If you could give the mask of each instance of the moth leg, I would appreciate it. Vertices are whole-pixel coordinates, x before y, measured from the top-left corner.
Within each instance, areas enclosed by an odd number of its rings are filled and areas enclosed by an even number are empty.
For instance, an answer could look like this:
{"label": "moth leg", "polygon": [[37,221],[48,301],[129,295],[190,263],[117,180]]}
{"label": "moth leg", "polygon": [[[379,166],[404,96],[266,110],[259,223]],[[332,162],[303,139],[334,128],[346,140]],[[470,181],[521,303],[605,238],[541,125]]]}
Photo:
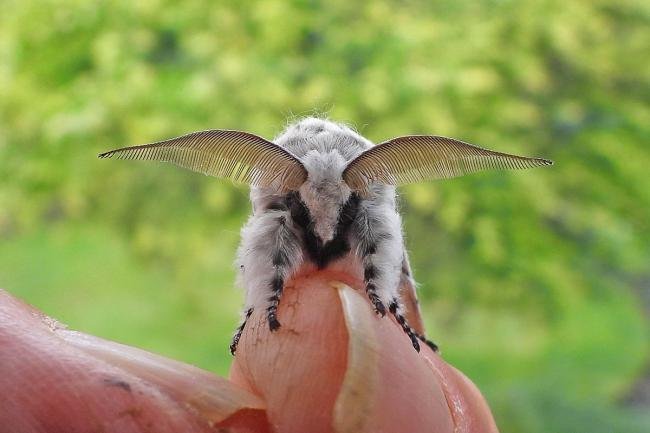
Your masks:
{"label": "moth leg", "polygon": [[230,348],[231,355],[235,355],[240,338],[246,325],[248,320],[252,314],[253,309],[252,307],[245,310],[244,317],[235,332],[231,341]]}
{"label": "moth leg", "polygon": [[277,312],[286,279],[288,279],[302,262],[302,249],[288,209],[279,203],[252,217],[242,231],[242,242],[239,249],[240,272],[240,280],[246,290],[246,305],[256,308],[263,308],[266,312],[269,329],[275,331],[280,328]]}
{"label": "moth leg", "polygon": [[271,259],[273,270],[273,276],[270,282],[271,295],[268,299],[267,318],[270,330],[275,331],[279,329],[281,325],[277,317],[277,311],[283,291],[285,280],[291,275],[302,260],[302,250],[297,236],[295,232],[292,228],[292,221],[288,213],[284,213],[277,218],[278,225],[274,234],[275,238],[271,250]]}
{"label": "moth leg", "polygon": [[272,295],[268,299],[270,304],[267,308],[267,320],[269,325],[269,329],[273,332],[279,329],[281,325],[277,318],[277,311],[283,290],[284,284],[284,280],[280,272],[282,271],[276,270],[276,274],[273,278],[271,282],[271,287]]}
{"label": "moth leg", "polygon": [[[374,306],[377,313],[383,316],[386,311],[385,304],[412,342],[414,348],[419,352],[420,348],[418,333],[412,329],[404,314],[400,289],[405,283],[413,283],[412,279],[406,278],[404,270],[410,275],[403,245],[400,217],[396,210],[394,201],[388,201],[380,205],[374,204],[362,206],[356,220],[355,236],[358,242],[358,254],[362,261],[367,294]],[[415,313],[413,322],[421,329],[422,325],[417,308],[417,302],[411,310]],[[416,302],[414,284],[411,284],[414,302]]]}
{"label": "moth leg", "polygon": [[410,327],[406,319],[403,314],[403,310],[397,299],[393,299],[389,305],[389,310],[393,315],[404,331],[410,339],[414,348],[418,353],[420,350],[420,345],[418,341],[420,338],[418,334]]}
{"label": "moth leg", "polygon": [[431,348],[434,352],[438,352],[438,346],[433,342],[426,338],[418,301],[416,289],[416,284],[413,278],[406,250],[404,250],[404,255],[402,263],[400,286],[400,293],[403,303],[403,307],[405,311],[404,315],[408,323],[412,328],[414,333],[419,340]]}
{"label": "moth leg", "polygon": [[375,279],[378,272],[376,267],[371,260],[367,260],[367,262],[364,266],[364,280],[366,293],[374,307],[375,312],[382,317],[384,317],[386,313],[386,309],[384,304],[379,297],[377,287],[375,283]]}
{"label": "moth leg", "polygon": [[400,228],[399,215],[391,208],[384,208],[372,206],[361,207],[355,222],[356,226],[353,232],[357,242],[357,255],[362,260],[364,281],[367,296],[373,305],[375,312],[381,316],[385,316],[387,310],[386,306],[394,298],[398,297],[398,289],[400,277],[400,269],[402,257],[402,240]]}
{"label": "moth leg", "polygon": [[416,332],[414,333],[416,337],[430,348],[432,351],[437,352],[439,351],[439,348],[437,344],[436,344],[432,341],[428,339],[423,335]]}

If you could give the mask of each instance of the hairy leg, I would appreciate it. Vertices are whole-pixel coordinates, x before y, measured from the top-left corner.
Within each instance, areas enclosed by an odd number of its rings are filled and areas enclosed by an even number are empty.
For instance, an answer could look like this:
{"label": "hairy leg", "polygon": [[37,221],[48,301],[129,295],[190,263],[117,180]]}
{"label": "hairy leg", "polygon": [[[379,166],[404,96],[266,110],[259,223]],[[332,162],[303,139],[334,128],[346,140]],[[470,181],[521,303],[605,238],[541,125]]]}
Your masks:
{"label": "hairy leg", "polygon": [[234,352],[248,319],[254,308],[262,308],[266,310],[270,331],[276,331],[281,326],[277,316],[277,311],[285,282],[302,262],[302,249],[288,211],[274,208],[253,216],[242,231],[242,240],[238,253],[240,265],[240,280],[246,291],[246,314],[232,341],[230,352]]}
{"label": "hairy leg", "polygon": [[[433,347],[423,335],[423,327],[418,307],[414,281],[410,275],[410,268],[404,247],[400,217],[395,208],[394,200],[390,194],[379,194],[370,200],[361,204],[357,218],[354,233],[357,240],[357,252],[362,261],[367,295],[379,315],[384,316],[386,312],[386,306],[408,336],[414,348],[419,352],[420,348],[419,340]],[[409,325],[410,320],[415,325],[416,331]],[[406,301],[406,310],[403,306]]]}
{"label": "hairy leg", "polygon": [[403,259],[402,263],[400,285],[400,293],[404,312],[404,316],[407,322],[412,328],[413,333],[417,338],[428,346],[434,351],[438,351],[438,346],[434,343],[426,338],[418,301],[416,289],[416,284],[413,278],[406,249],[404,249]]}
{"label": "hairy leg", "polygon": [[371,259],[370,255],[367,255],[364,261],[364,280],[366,293],[374,307],[376,313],[381,316],[385,316],[386,312],[385,306],[378,294],[378,289],[375,281],[378,279],[379,271]]}
{"label": "hairy leg", "polygon": [[355,222],[356,226],[353,232],[357,243],[357,254],[362,261],[366,294],[373,305],[376,313],[383,317],[387,312],[386,306],[394,298],[398,296],[398,290],[401,261],[401,234],[398,215],[393,211],[392,213],[371,207],[361,207]]}
{"label": "hairy leg", "polygon": [[419,340],[418,336],[409,325],[404,316],[402,307],[397,299],[394,299],[389,305],[389,310],[393,315],[404,331],[410,339],[412,344],[416,351],[420,352],[420,346],[418,340]]}
{"label": "hairy leg", "polygon": [[415,333],[416,337],[421,341],[427,345],[432,351],[437,352],[439,351],[439,348],[437,344],[436,344],[432,341],[428,339],[423,335],[416,332]]}
{"label": "hairy leg", "polygon": [[233,356],[237,349],[238,344],[244,329],[246,325],[248,320],[252,314],[254,308],[249,308],[244,312],[244,316],[240,324],[236,330],[231,341],[230,347],[230,351]]}

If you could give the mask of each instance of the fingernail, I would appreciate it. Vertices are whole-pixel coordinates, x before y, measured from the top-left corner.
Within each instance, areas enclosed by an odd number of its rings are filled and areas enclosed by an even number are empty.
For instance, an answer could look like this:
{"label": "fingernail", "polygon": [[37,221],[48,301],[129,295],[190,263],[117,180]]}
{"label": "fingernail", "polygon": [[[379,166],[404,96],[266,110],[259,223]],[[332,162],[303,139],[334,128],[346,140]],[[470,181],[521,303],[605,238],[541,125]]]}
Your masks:
{"label": "fingernail", "polygon": [[348,331],[348,362],[341,389],[335,403],[333,415],[333,423],[336,433],[354,433],[367,431],[370,417],[374,411],[375,399],[378,394],[379,379],[378,358],[379,354],[378,340],[373,322],[369,304],[360,294],[350,287],[340,282],[331,282],[332,286],[337,289],[342,306],[345,323]]}

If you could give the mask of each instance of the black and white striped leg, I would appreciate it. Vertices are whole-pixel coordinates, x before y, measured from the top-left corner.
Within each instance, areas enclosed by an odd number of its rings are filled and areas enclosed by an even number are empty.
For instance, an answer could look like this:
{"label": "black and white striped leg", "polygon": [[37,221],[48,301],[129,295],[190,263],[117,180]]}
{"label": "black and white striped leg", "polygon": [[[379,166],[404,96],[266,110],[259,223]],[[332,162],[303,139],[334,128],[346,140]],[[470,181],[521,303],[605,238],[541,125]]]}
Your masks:
{"label": "black and white striped leg", "polygon": [[277,316],[278,308],[283,291],[285,280],[291,273],[291,269],[295,266],[296,256],[300,254],[300,249],[295,236],[289,228],[286,215],[282,215],[276,219],[278,225],[274,235],[276,240],[273,244],[271,252],[271,256],[273,269],[273,278],[269,281],[269,285],[271,294],[267,299],[267,319],[270,331],[277,331],[281,326]]}
{"label": "black and white striped leg", "polygon": [[423,331],[424,327],[422,321],[420,313],[419,304],[416,292],[415,283],[411,275],[411,270],[406,249],[404,250],[401,272],[400,285],[401,298],[402,302],[402,307],[406,309],[406,315],[414,326],[413,333],[421,342],[425,344],[435,352],[439,350],[438,346],[433,342],[426,338],[424,334],[419,333],[416,329]]}
{"label": "black and white striped leg", "polygon": [[394,299],[389,306],[389,310],[393,315],[402,328],[404,332],[408,335],[415,350],[418,352],[420,351],[420,345],[418,341],[419,340],[418,336],[408,324],[406,320],[401,311],[401,309],[397,301]]}
{"label": "black and white striped leg", "polygon": [[269,304],[267,311],[267,317],[269,328],[272,332],[278,330],[281,326],[281,325],[277,318],[277,311],[281,296],[283,291],[284,281],[282,277],[278,271],[272,280],[271,285],[272,295],[268,298]]}
{"label": "black and white striped leg", "polygon": [[425,337],[425,336],[416,332],[414,332],[415,336],[435,352],[439,352],[439,348],[438,345],[433,342]]}
{"label": "black and white striped leg", "polygon": [[280,329],[280,322],[278,318],[278,307],[281,300],[284,284],[301,264],[303,260],[302,244],[288,210],[281,202],[255,215],[251,218],[242,231],[242,241],[238,253],[241,264],[241,281],[246,291],[246,305],[254,307],[258,312],[265,312],[268,325],[271,332]]}
{"label": "black and white striped leg", "polygon": [[366,293],[373,305],[376,313],[382,317],[384,317],[386,313],[386,309],[383,303],[377,293],[377,288],[374,281],[378,276],[378,269],[368,260],[364,268],[364,281],[366,285]]}
{"label": "black and white striped leg", "polygon": [[254,308],[248,308],[245,313],[242,322],[236,330],[234,335],[231,341],[230,347],[230,351],[233,356],[237,349],[238,344],[244,329],[246,325],[248,320],[252,314]]}

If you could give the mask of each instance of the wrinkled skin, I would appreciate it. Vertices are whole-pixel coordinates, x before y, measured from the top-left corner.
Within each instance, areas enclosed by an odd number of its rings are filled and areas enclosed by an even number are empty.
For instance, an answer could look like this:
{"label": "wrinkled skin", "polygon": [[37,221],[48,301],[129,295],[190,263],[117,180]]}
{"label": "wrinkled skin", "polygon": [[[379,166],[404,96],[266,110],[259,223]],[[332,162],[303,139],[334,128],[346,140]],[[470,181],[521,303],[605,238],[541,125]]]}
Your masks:
{"label": "wrinkled skin", "polygon": [[351,288],[363,285],[344,276],[321,272],[289,281],[279,312],[284,327],[271,335],[262,313],[254,314],[243,336],[228,380],[191,366],[140,350],[72,331],[6,293],[0,292],[0,431],[16,433],[39,432],[279,432],[487,432],[497,432],[489,409],[479,392],[468,379],[426,347],[418,355],[395,321],[377,318],[363,294]]}

